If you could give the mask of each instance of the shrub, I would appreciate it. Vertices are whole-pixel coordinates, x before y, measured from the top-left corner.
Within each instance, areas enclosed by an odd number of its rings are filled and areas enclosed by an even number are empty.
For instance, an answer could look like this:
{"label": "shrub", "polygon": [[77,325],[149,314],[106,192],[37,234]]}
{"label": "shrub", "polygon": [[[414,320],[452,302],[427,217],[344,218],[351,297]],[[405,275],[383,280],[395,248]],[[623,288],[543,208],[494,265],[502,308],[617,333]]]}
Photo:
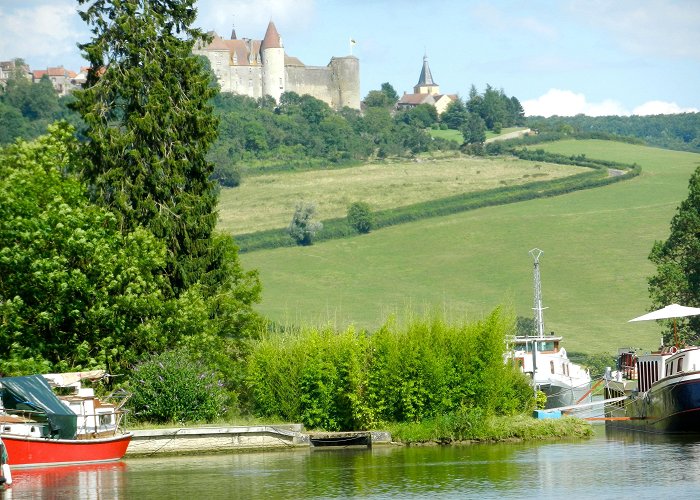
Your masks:
{"label": "shrub", "polygon": [[227,401],[225,389],[212,370],[202,362],[195,361],[185,349],[178,349],[151,356],[135,367],[130,377],[129,386],[133,394],[129,405],[138,420],[156,423],[195,422],[211,422],[226,411],[225,405]]}
{"label": "shrub", "polygon": [[373,214],[369,205],[365,202],[355,202],[348,207],[347,218],[350,225],[359,233],[364,234],[371,231],[374,221]]}
{"label": "shrub", "polygon": [[232,164],[228,164],[224,165],[220,164],[215,164],[211,178],[219,183],[222,187],[236,187],[240,185],[241,181],[241,171],[239,166]]}
{"label": "shrub", "polygon": [[308,246],[312,244],[313,239],[317,232],[323,228],[323,223],[312,220],[316,212],[315,204],[311,203],[299,203],[296,207],[292,220],[288,228],[288,233],[298,245]]}

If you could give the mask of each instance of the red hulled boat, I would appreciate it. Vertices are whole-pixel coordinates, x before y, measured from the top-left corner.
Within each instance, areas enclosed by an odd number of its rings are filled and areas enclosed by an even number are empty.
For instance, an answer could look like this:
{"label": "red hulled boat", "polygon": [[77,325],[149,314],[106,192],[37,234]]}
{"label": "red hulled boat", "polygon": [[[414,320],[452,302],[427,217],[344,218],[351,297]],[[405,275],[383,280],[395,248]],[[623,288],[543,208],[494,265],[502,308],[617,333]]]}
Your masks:
{"label": "red hulled boat", "polygon": [[7,452],[7,463],[13,468],[39,467],[106,462],[120,460],[124,455],[133,434],[123,432],[120,426],[122,414],[121,408],[128,398],[128,394],[114,394],[102,401],[95,397],[93,388],[83,388],[80,381],[104,377],[104,371],[0,378],[2,408],[0,408],[0,436]]}

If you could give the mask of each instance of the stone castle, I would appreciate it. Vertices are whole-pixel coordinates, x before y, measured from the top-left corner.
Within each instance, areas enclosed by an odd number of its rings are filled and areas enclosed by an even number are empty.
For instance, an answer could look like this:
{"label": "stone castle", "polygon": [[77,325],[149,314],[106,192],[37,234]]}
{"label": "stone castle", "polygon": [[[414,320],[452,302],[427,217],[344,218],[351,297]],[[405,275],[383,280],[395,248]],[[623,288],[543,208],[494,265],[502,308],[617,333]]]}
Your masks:
{"label": "stone castle", "polygon": [[267,95],[271,96],[278,102],[282,93],[292,91],[300,95],[307,94],[325,102],[334,109],[338,110],[344,107],[360,109],[360,94],[359,61],[355,56],[332,57],[329,64],[325,67],[307,66],[297,58],[286,54],[279,34],[273,22],[270,21],[263,40],[255,40],[246,38],[238,39],[234,28],[230,40],[226,40],[214,33],[209,33],[213,38],[210,44],[200,43],[194,47],[193,53],[207,57],[216,76],[222,92],[230,92],[257,98]]}

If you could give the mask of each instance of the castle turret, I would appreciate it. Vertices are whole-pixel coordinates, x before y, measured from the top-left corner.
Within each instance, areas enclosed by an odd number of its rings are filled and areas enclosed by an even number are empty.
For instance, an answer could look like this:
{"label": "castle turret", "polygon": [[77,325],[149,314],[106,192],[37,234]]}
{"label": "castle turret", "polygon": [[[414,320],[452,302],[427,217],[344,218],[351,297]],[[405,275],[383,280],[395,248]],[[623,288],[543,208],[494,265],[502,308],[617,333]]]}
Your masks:
{"label": "castle turret", "polygon": [[271,20],[260,48],[262,60],[262,91],[263,95],[271,95],[278,103],[282,93],[285,91],[285,69],[284,64],[285,56],[281,38],[276,29],[274,24]]}
{"label": "castle turret", "polygon": [[360,109],[360,86],[359,61],[357,57],[350,56],[332,58],[329,65],[332,69],[333,75],[332,81],[337,89],[337,97],[335,97],[335,92],[332,102],[332,106],[337,109],[348,107],[355,109]]}

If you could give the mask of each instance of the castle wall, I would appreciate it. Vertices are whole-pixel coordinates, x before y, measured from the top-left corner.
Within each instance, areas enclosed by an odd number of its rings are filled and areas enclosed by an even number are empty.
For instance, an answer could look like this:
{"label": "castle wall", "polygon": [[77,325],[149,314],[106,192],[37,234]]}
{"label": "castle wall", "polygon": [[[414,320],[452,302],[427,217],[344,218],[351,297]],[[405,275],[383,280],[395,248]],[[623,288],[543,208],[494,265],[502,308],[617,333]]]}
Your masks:
{"label": "castle wall", "polygon": [[294,66],[287,66],[286,73],[287,90],[295,92],[300,95],[307,94],[326,102],[332,107],[336,107],[337,96],[337,92],[333,92],[331,81],[331,73],[327,67],[316,67],[308,66],[304,67]]}
{"label": "castle wall", "polygon": [[[217,78],[221,91],[246,95],[256,99],[266,94],[270,95],[279,101],[280,94],[286,91],[293,91],[300,95],[307,94],[325,102],[334,109],[340,109],[345,106],[360,110],[360,91],[359,61],[355,56],[334,57],[326,67],[295,65],[284,66],[285,57],[283,47],[272,47],[262,50],[262,61],[257,58],[256,41],[247,40],[244,48],[237,44],[235,50],[231,48],[232,44],[241,42],[232,40],[227,41],[217,38],[209,47],[195,46],[193,53],[207,57]],[[245,64],[238,59],[243,49],[249,55]]]}
{"label": "castle wall", "polygon": [[225,79],[220,77],[219,82],[222,92],[230,92],[249,96],[256,99],[262,97],[263,93],[262,88],[262,69],[258,66],[229,66]]}

